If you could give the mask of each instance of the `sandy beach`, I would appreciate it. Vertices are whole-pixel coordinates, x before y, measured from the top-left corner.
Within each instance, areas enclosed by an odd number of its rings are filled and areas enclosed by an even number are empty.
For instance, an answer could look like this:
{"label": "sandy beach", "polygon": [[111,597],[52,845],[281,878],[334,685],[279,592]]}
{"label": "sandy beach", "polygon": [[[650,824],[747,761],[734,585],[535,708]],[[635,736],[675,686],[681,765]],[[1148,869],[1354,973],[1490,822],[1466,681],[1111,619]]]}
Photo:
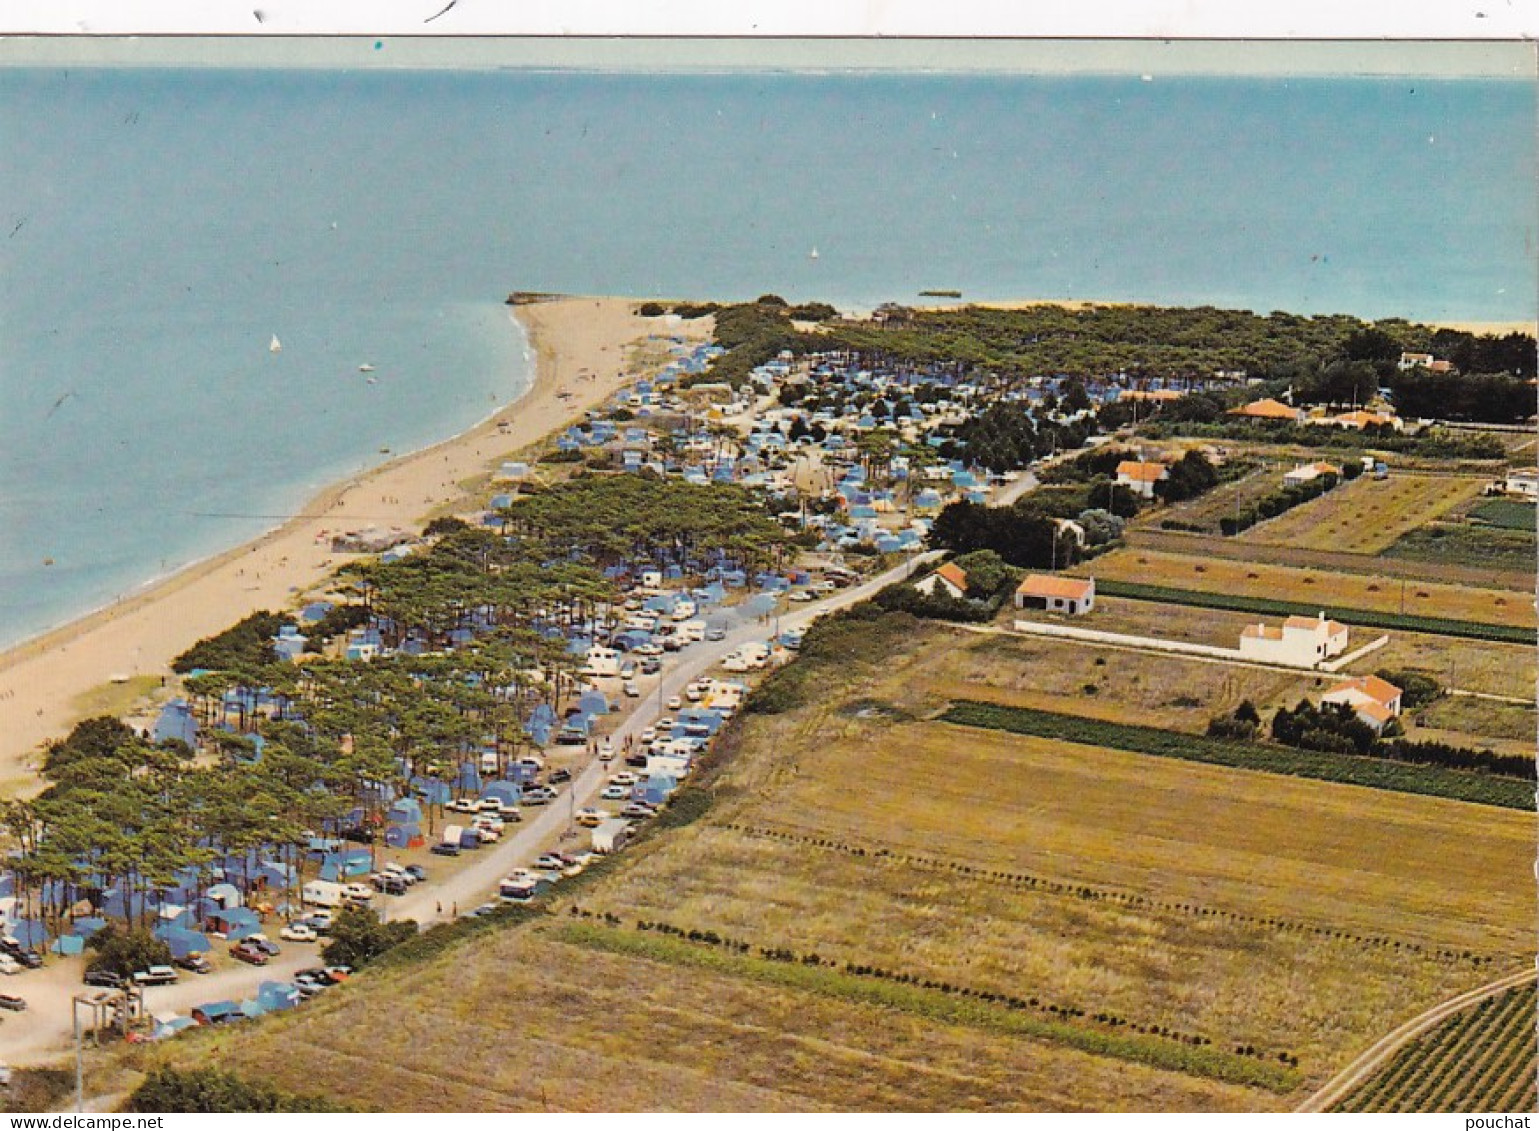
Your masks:
{"label": "sandy beach", "polygon": [[609,397],[638,373],[626,371],[629,347],[656,333],[702,338],[709,330],[709,318],[689,323],[640,318],[626,299],[564,298],[512,308],[536,348],[536,380],[524,395],[470,431],[322,491],[297,516],[262,537],[186,569],[141,592],[0,655],[0,796],[31,792],[42,784],[33,774],[43,743],[62,736],[83,714],[76,700],[118,677],[168,677],[170,661],[199,639],[217,633],[253,611],[289,609],[299,595],[316,588],[347,556],[330,553],[330,535],[349,529],[396,526],[415,532],[426,518],[465,499],[464,482],[483,476],[511,454],[534,443]]}

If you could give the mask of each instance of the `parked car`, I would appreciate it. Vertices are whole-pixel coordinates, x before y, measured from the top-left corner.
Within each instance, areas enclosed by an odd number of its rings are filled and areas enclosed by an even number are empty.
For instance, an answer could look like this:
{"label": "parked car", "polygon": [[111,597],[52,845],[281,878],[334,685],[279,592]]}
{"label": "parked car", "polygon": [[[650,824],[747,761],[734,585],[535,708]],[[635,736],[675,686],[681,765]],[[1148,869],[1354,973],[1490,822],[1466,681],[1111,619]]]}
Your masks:
{"label": "parked car", "polygon": [[431,854],[449,857],[458,857],[461,853],[460,847],[456,844],[442,843],[437,843],[430,850]]}
{"label": "parked car", "polygon": [[666,705],[667,709],[676,711],[682,709],[683,705],[683,701],[680,696],[674,695],[669,698]]}
{"label": "parked car", "polygon": [[269,961],[269,956],[262,950],[242,942],[234,945],[230,948],[229,953],[238,960],[252,965],[261,966],[266,965]]}
{"label": "parked car", "polygon": [[322,982],[307,973],[298,973],[292,978],[292,983],[303,999],[308,999],[315,996],[328,987],[330,983]]}
{"label": "parked car", "polygon": [[637,646],[634,650],[636,654],[642,656],[655,657],[661,655],[663,651],[662,647],[652,642],[646,642]]}
{"label": "parked car", "polygon": [[645,819],[655,815],[655,809],[648,804],[633,801],[624,806],[621,811],[621,817],[635,819]]}
{"label": "parked car", "polygon": [[313,968],[306,968],[296,971],[295,978],[304,977],[314,981],[323,987],[329,987],[339,983],[342,979],[333,977],[326,967],[317,967]]}
{"label": "parked car", "polygon": [[560,870],[568,866],[568,861],[556,853],[546,852],[535,860],[535,868]]}
{"label": "parked car", "polygon": [[[419,877],[412,873],[410,869],[397,863],[388,863],[381,870],[384,874],[398,877],[409,886],[415,885],[419,881]],[[483,817],[482,819],[496,822],[497,827],[501,827],[501,818]]]}
{"label": "parked car", "polygon": [[373,893],[367,885],[356,882],[345,884],[343,894],[346,899],[361,903],[368,903],[372,898]]}
{"label": "parked car", "polygon": [[608,819],[609,814],[604,810],[591,807],[587,807],[577,811],[574,817],[576,824],[582,827],[589,828],[597,827],[603,820]]}
{"label": "parked car", "polygon": [[657,674],[661,669],[661,663],[656,657],[650,656],[646,656],[640,662],[639,669],[642,674],[646,675]]}
{"label": "parked car", "polygon": [[554,785],[564,783],[571,781],[572,777],[571,771],[565,768],[561,768],[552,771],[549,776],[549,782]]}
{"label": "parked car", "polygon": [[790,594],[788,599],[793,602],[803,603],[815,600],[817,595],[805,589],[801,589],[795,591]]}
{"label": "parked car", "polygon": [[175,965],[194,973],[201,974],[207,974],[212,972],[213,966],[207,957],[200,952],[194,951],[173,960]]}
{"label": "parked car", "polygon": [[24,968],[15,958],[8,954],[0,954],[0,975],[15,975],[21,973]]}
{"label": "parked car", "polygon": [[648,761],[646,753],[638,753],[627,756],[624,760],[624,764],[630,767],[644,769]]}
{"label": "parked car", "polygon": [[625,786],[633,786],[638,780],[635,774],[628,772],[622,772],[613,775],[608,779],[610,784]]}
{"label": "parked car", "polygon": [[0,939],[0,953],[4,953],[26,968],[33,969],[40,967],[42,963],[41,957],[36,951],[24,946],[15,937],[7,936]]}
{"label": "parked car", "polygon": [[330,965],[323,968],[327,976],[331,978],[334,983],[339,983],[347,980],[354,972],[352,967],[347,965]]}
{"label": "parked car", "polygon": [[[404,871],[413,877],[418,882],[426,880],[428,876],[427,870],[419,864],[409,864],[405,866]],[[517,819],[516,810],[512,818]]]}
{"label": "parked car", "polygon": [[404,879],[398,876],[381,873],[372,878],[372,882],[375,890],[383,894],[399,896],[405,895],[408,887]]}
{"label": "parked car", "polygon": [[172,966],[164,965],[152,965],[144,969],[133,973],[133,981],[137,984],[143,986],[156,986],[176,983],[179,979],[178,973]]}
{"label": "parked car", "polygon": [[121,989],[125,983],[123,976],[112,970],[88,970],[83,977],[83,984],[114,989]]}
{"label": "parked car", "polygon": [[25,1000],[18,996],[10,994],[0,994],[0,1009],[12,1011],[24,1011],[27,1007]]}
{"label": "parked car", "polygon": [[319,936],[315,928],[305,922],[295,922],[285,925],[280,932],[280,937],[286,941],[299,942],[316,942]]}
{"label": "parked car", "polygon": [[615,784],[611,784],[604,787],[600,795],[602,800],[624,800],[628,798],[630,793],[629,788]]}
{"label": "parked car", "polygon": [[641,694],[639,686],[635,680],[626,680],[622,686],[623,693],[626,697],[635,698],[639,698]]}
{"label": "parked car", "polygon": [[649,744],[655,741],[657,737],[657,731],[655,727],[647,727],[642,730],[639,740],[644,744]]}
{"label": "parked car", "polygon": [[326,910],[311,912],[303,921],[320,935],[328,934],[333,924],[333,916],[331,912]]}
{"label": "parked car", "polygon": [[481,810],[479,804],[475,799],[461,799],[449,802],[445,807],[448,811],[463,813],[475,813]]}
{"label": "parked car", "polygon": [[281,948],[261,934],[249,936],[243,941],[248,945],[260,950],[270,957],[278,957],[281,953]]}
{"label": "parked car", "polygon": [[708,628],[705,635],[706,641],[718,642],[724,640],[726,636],[725,630],[721,628]]}

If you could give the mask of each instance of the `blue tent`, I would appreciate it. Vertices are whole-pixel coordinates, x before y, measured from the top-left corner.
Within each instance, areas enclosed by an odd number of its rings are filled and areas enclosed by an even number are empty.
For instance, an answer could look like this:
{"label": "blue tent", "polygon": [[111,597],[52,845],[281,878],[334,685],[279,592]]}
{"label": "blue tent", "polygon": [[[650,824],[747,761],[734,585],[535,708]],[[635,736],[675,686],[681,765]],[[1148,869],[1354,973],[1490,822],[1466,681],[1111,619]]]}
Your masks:
{"label": "blue tent", "polygon": [[460,764],[456,780],[456,786],[461,789],[474,792],[479,792],[482,783],[478,767],[473,762],[465,762]]}
{"label": "blue tent", "polygon": [[209,915],[207,921],[214,932],[222,934],[231,941],[238,941],[253,934],[261,933],[262,924],[256,913],[246,908],[233,908]]}
{"label": "blue tent", "polygon": [[34,948],[41,948],[45,946],[48,940],[48,933],[42,922],[37,920],[19,920],[10,927],[10,935],[15,938],[23,947]]}
{"label": "blue tent", "polygon": [[210,942],[204,934],[176,926],[166,925],[154,929],[153,934],[167,944],[174,958],[181,958],[191,953],[207,953],[211,948]]}
{"label": "blue tent", "polygon": [[108,926],[108,922],[105,918],[95,917],[82,917],[74,920],[69,929],[70,933],[84,939],[89,939],[98,932]]}
{"label": "blue tent", "polygon": [[71,956],[83,953],[86,940],[78,935],[63,935],[56,939],[47,949],[62,956]]}
{"label": "blue tent", "polygon": [[158,743],[174,739],[184,742],[189,746],[195,746],[198,732],[198,725],[192,714],[190,705],[183,700],[177,699],[167,704],[162,710],[155,723],[152,731],[154,740]]}
{"label": "blue tent", "polygon": [[259,986],[256,1001],[267,1012],[285,1010],[298,1005],[302,999],[298,990],[291,982],[263,981]]}
{"label": "blue tent", "polygon": [[422,834],[419,825],[415,823],[391,824],[385,830],[384,842],[388,848],[405,849],[411,847],[413,841],[421,838]]}
{"label": "blue tent", "polygon": [[415,799],[404,798],[393,803],[387,813],[387,822],[394,824],[422,823],[423,815],[421,806]]}
{"label": "blue tent", "polygon": [[[506,805],[516,805],[522,797],[522,789],[520,783],[504,780],[490,782],[485,786],[481,794],[483,799],[494,799]],[[531,767],[517,767],[522,768],[534,769]]]}

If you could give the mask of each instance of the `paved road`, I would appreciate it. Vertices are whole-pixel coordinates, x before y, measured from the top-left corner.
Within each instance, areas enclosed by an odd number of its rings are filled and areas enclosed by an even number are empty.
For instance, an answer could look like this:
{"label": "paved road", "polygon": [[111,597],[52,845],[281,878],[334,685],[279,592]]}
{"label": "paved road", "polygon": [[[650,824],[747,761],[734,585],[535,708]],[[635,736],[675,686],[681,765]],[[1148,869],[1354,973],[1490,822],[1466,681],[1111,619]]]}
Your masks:
{"label": "paved road", "polygon": [[1298,1112],[1323,1112],[1352,1092],[1360,1084],[1372,1076],[1393,1056],[1408,1043],[1450,1016],[1486,998],[1535,979],[1536,969],[1530,968],[1509,975],[1496,981],[1452,998],[1423,1012],[1400,1026],[1372,1045],[1340,1073],[1296,1108]]}
{"label": "paved road", "polygon": [[[514,868],[530,862],[542,852],[558,847],[587,848],[586,833],[580,830],[563,842],[576,809],[593,803],[611,770],[594,758],[549,806],[523,809],[526,818],[496,845],[478,851],[468,865],[442,881],[419,884],[402,898],[376,897],[373,905],[392,921],[410,917],[425,925],[451,918],[456,908],[463,912],[494,897],[500,879]],[[79,983],[81,963],[69,960],[0,981],[0,991],[24,996],[30,1008],[25,1013],[0,1015],[0,1062],[19,1066],[53,1059],[71,1047],[70,997],[86,988]],[[186,1014],[198,1004],[224,999],[241,1000],[253,995],[262,980],[286,980],[298,969],[320,963],[317,945],[279,942],[284,954],[263,968],[235,965],[204,976],[185,973],[176,985],[146,989],[145,1006],[153,1015]],[[766,638],[774,626],[748,621],[730,630],[723,641],[697,643],[677,655],[611,734],[616,749],[663,713],[661,705],[742,645]],[[779,616],[780,631],[801,627],[817,615],[853,604],[941,555],[933,551],[922,553],[862,584]]]}

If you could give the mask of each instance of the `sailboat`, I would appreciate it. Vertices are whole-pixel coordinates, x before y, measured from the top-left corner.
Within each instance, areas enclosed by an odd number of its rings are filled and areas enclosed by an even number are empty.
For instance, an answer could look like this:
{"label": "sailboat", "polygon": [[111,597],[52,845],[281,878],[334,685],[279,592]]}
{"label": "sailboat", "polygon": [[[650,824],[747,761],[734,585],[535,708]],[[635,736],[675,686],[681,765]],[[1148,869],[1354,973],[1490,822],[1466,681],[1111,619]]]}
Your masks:
{"label": "sailboat", "polygon": [[281,352],[282,348],[281,343],[276,335],[273,334],[269,347],[270,352],[275,353]]}
{"label": "sailboat", "polygon": [[819,258],[819,253],[817,247],[815,245],[809,255],[809,259],[816,260]]}
{"label": "sailboat", "polygon": [[366,373],[374,372],[374,367],[372,364],[364,363],[358,367],[359,372]]}

